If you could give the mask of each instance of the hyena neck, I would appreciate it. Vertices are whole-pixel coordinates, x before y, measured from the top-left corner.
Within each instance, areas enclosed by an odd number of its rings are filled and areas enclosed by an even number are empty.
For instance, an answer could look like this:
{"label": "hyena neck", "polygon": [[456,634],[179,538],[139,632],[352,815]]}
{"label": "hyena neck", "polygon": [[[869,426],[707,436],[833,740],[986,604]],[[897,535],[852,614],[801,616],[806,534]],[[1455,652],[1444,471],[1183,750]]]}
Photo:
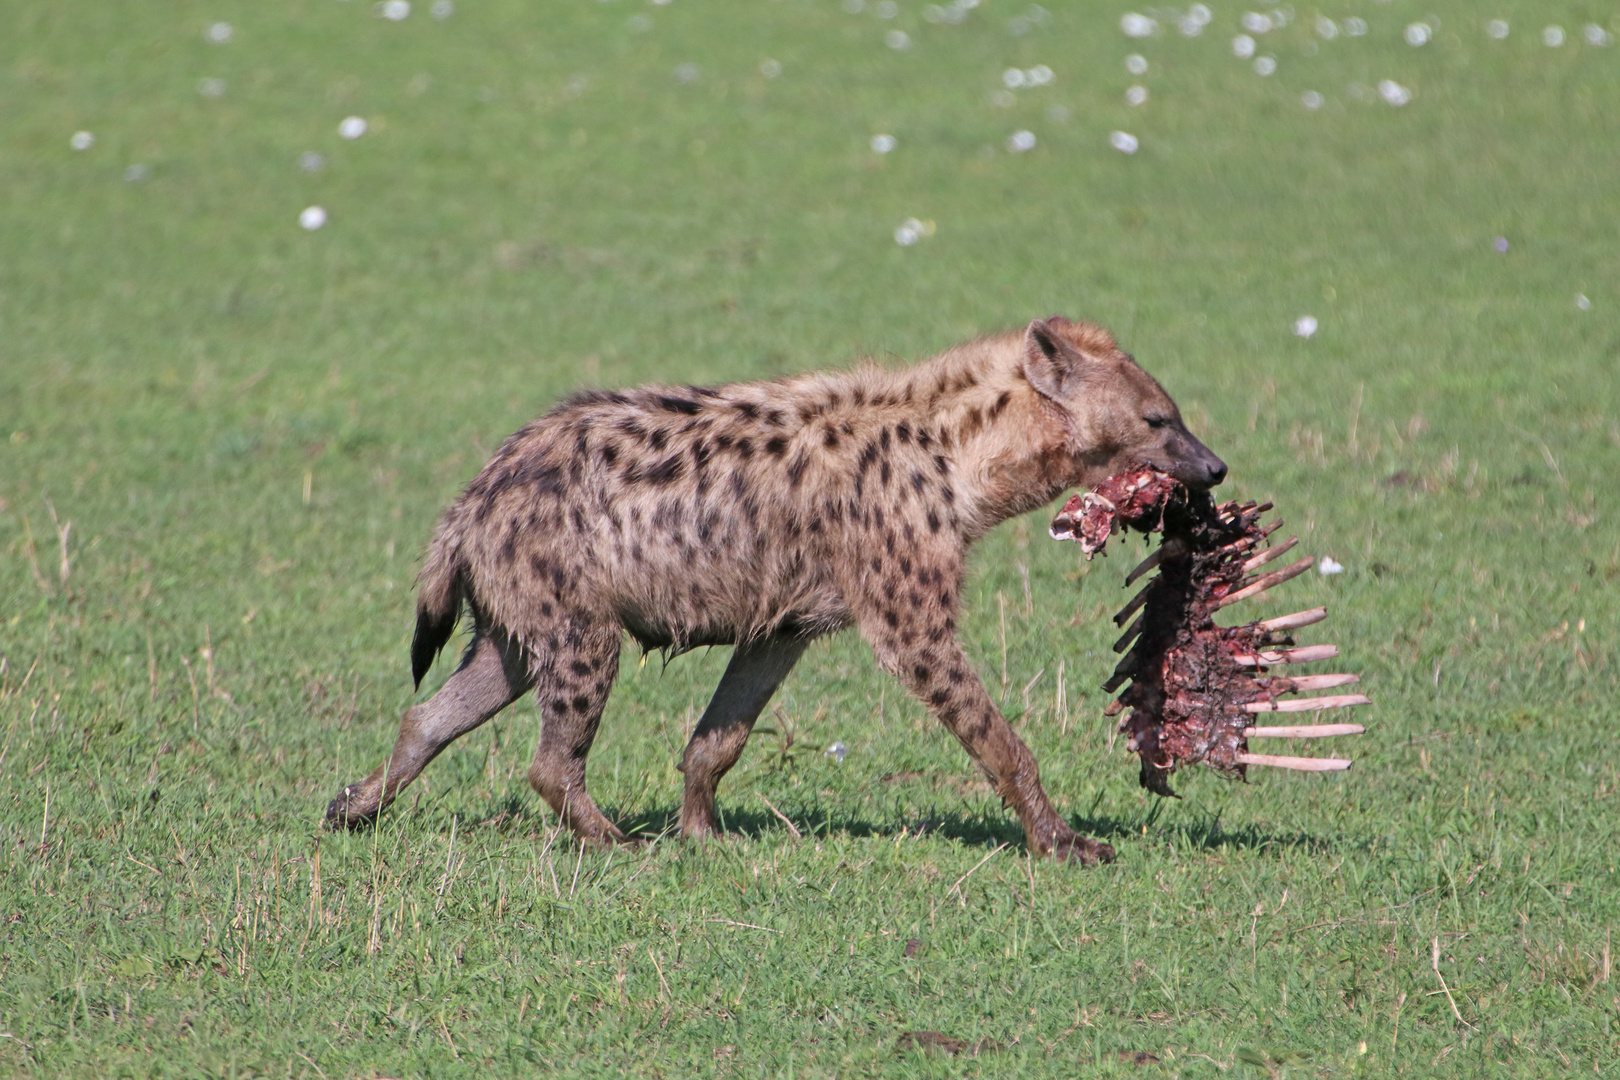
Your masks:
{"label": "hyena neck", "polygon": [[1023,374],[1023,334],[1015,333],[981,338],[952,348],[906,373],[918,392],[911,397],[923,415],[918,418],[938,431],[947,456],[956,467],[964,496],[963,529],[969,542],[976,540],[1002,521],[1051,502],[1070,481],[1069,433],[1059,410],[1038,395]]}

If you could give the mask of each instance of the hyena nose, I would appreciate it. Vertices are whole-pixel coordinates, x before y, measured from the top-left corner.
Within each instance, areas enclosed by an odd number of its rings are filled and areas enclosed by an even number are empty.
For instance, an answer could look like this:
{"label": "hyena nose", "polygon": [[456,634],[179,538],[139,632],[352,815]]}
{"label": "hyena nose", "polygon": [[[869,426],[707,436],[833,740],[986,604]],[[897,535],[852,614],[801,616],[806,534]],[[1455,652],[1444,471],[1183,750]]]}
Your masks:
{"label": "hyena nose", "polygon": [[1210,463],[1207,467],[1209,479],[1208,483],[1210,487],[1218,486],[1227,477],[1228,467],[1224,461],[1211,455]]}

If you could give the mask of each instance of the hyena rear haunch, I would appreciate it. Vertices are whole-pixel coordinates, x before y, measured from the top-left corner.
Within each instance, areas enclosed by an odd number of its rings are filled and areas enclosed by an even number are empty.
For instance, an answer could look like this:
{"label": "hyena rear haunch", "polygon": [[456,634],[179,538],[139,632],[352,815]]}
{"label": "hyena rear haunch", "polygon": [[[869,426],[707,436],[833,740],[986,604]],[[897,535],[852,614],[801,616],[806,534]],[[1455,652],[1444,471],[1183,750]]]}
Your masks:
{"label": "hyena rear haunch", "polygon": [[1015,332],[968,341],[908,370],[859,369],[711,388],[661,387],[578,394],[509,437],[439,522],[422,570],[411,665],[418,685],[467,609],[474,633],[458,669],[431,699],[406,711],[389,761],[369,776],[342,789],[326,811],[329,825],[351,826],[373,819],[445,747],[533,688],[544,720],[528,780],[578,836],[598,843],[627,841],[587,793],[585,766],[616,672],[624,631],[648,650],[734,644],[734,654],[683,755],[684,793],[678,824],[687,838],[717,833],[716,784],[738,759],[757,717],[812,639],[856,626],[883,669],[902,681],[959,741],[1024,827],[1030,851],[1086,863],[1113,858],[1111,846],[1075,834],[1042,791],[1033,755],[1001,716],[957,639],[966,550],[995,525],[1136,464],[1151,464],[1193,487],[1221,482],[1227,467],[1188,431],[1172,398],[1098,327],[1053,316]]}

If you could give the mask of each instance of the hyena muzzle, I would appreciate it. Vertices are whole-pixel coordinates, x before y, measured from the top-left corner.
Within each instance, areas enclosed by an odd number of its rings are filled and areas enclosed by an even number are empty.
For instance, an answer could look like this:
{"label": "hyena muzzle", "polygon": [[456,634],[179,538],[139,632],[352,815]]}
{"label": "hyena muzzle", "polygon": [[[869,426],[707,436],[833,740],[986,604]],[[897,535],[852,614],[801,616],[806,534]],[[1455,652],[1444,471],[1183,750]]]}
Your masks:
{"label": "hyena muzzle", "polygon": [[532,689],[544,719],[528,780],[568,825],[587,841],[626,842],[627,836],[597,808],[587,790],[584,766],[615,676],[624,632],[648,650],[733,644],[734,654],[684,753],[680,830],[688,838],[717,833],[716,784],[737,761],[759,713],[813,638],[854,625],[881,665],[918,697],[959,741],[1024,827],[1030,851],[1086,863],[1113,858],[1111,846],[1074,833],[1040,786],[1036,761],[996,708],[957,639],[957,622],[968,547],[996,524],[1136,464],[1151,464],[1194,487],[1218,485],[1227,467],[1187,430],[1171,397],[1098,327],[1053,316],[1017,332],[977,339],[906,370],[862,369],[711,388],[663,387],[579,394],[509,437],[439,522],[422,570],[412,664],[418,685],[466,610],[474,632],[458,669],[429,701],[406,710],[390,758],[369,777],[344,787],[327,809],[328,824],[347,827],[371,820],[445,747]]}

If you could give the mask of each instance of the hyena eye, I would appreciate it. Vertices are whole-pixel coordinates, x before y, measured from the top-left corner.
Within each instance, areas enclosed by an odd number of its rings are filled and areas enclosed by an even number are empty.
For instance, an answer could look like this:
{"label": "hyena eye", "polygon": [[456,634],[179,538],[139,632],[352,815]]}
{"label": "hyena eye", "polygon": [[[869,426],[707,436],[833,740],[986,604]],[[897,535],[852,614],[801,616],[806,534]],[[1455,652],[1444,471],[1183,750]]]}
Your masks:
{"label": "hyena eye", "polygon": [[1143,421],[1152,429],[1160,429],[1164,427],[1169,423],[1169,418],[1162,416],[1145,416]]}

